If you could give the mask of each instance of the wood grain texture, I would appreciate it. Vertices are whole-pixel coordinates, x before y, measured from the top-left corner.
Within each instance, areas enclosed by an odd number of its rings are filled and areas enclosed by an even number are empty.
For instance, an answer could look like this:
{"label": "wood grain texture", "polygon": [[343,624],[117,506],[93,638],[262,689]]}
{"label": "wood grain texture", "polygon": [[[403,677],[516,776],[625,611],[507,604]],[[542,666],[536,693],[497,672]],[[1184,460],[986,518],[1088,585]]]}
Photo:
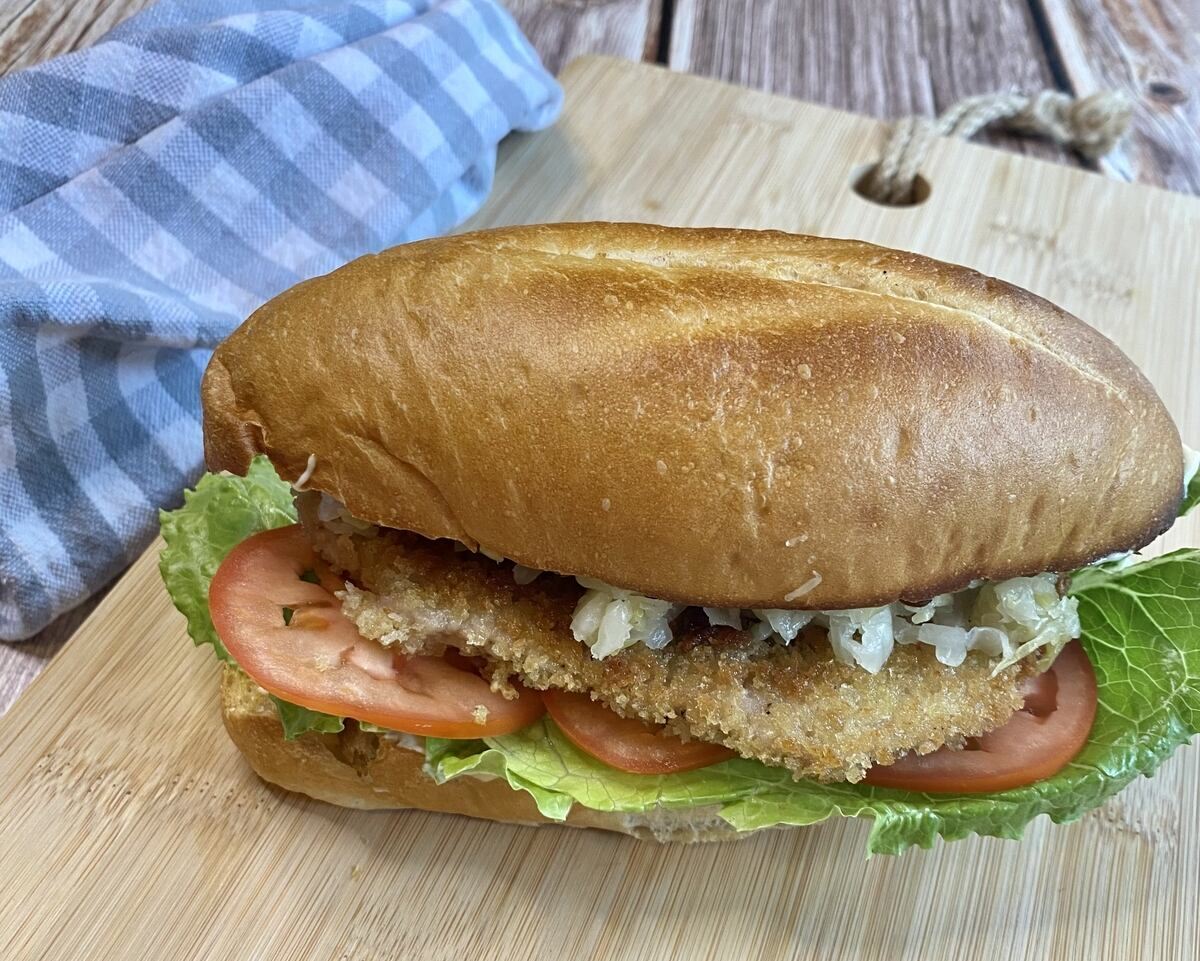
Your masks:
{"label": "wood grain texture", "polygon": [[[669,65],[675,69],[891,120],[911,114],[933,116],[967,96],[1012,89],[1034,91],[1056,84],[1026,0],[977,3],[970,0],[899,0],[887,3],[851,3],[835,0],[678,0],[673,7]],[[1076,157],[1050,144],[990,132],[978,139],[1029,154],[1076,163]]]}
{"label": "wood grain texture", "polygon": [[1194,0],[1094,0],[1090,3],[1066,0],[1033,0],[1044,18],[1063,69],[1073,88],[1083,94],[1106,88],[1126,91],[1136,104],[1132,132],[1125,144],[1102,162],[1103,169],[1122,178],[1200,194],[1200,5]]}
{"label": "wood grain texture", "polygon": [[556,74],[569,61],[582,54],[606,54],[633,60],[652,59],[657,45],[664,0],[505,0],[504,4],[513,15],[549,70]]}
{"label": "wood grain texture", "polygon": [[[156,547],[136,564],[0,726],[0,863],[5,864],[5,897],[0,900],[0,958],[385,958],[797,958],[950,961],[965,958],[1192,959],[1200,939],[1200,754],[1186,747],[1160,771],[1073,826],[1034,823],[1022,844],[976,838],[897,858],[862,859],[867,824],[846,820],[709,847],[663,847],[599,833],[502,826],[439,815],[354,812],[285,794],[256,782],[219,727],[214,659],[192,648],[156,576]],[[1186,238],[1200,230],[1200,201],[953,141],[937,144],[929,161],[933,194],[920,206],[898,209],[871,205],[848,190],[849,172],[865,158],[880,126],[874,121],[640,66],[587,58],[565,71],[568,111],[555,129],[505,143],[493,197],[465,229],[516,222],[603,217],[766,227],[856,236],[966,263],[1048,295],[1110,334],[1147,371],[1188,437],[1200,436],[1200,292],[1191,281]],[[1200,542],[1200,517],[1174,528],[1158,547]]]}
{"label": "wood grain texture", "polygon": [[47,665],[51,659],[75,633],[109,589],[104,587],[100,592],[58,618],[30,639],[17,643],[0,642],[0,717],[4,714],[24,689]]}
{"label": "wood grain texture", "polygon": [[150,5],[154,0],[31,0],[5,0],[0,5],[0,73],[22,68],[77,49],[92,43],[123,20]]}

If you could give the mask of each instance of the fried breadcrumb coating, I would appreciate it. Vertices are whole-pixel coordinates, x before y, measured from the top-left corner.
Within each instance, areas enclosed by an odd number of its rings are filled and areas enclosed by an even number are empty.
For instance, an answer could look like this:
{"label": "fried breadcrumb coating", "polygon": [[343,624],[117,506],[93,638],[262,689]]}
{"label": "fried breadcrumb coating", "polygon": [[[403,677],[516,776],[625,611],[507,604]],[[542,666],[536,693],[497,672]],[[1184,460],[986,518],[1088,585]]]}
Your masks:
{"label": "fried breadcrumb coating", "polygon": [[410,653],[438,653],[448,645],[487,659],[499,690],[512,675],[529,687],[584,691],[622,715],[666,724],[679,735],[723,744],[746,757],[789,768],[797,777],[857,781],[871,764],[888,764],[910,749],[925,753],[995,729],[1022,705],[1019,682],[1033,668],[1019,664],[992,678],[992,663],[975,653],[954,669],[941,664],[926,645],[898,646],[878,675],[837,661],[820,628],[807,631],[788,646],[753,639],[731,628],[714,628],[685,614],[675,624],[675,641],[657,652],[639,644],[599,661],[571,634],[570,621],[582,589],[570,577],[544,576],[525,586],[514,583],[510,569],[478,555],[455,550],[453,543],[390,530],[366,535],[333,533],[301,502],[302,519],[319,552],[350,580],[343,607],[365,636]]}

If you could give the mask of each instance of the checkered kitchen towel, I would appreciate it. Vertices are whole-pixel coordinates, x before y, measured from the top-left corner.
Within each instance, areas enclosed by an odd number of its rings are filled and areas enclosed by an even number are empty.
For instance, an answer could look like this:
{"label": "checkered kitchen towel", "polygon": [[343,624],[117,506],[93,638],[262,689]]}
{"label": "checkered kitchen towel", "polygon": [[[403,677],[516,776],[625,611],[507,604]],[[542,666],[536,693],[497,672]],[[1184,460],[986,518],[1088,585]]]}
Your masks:
{"label": "checkered kitchen towel", "polygon": [[477,209],[491,186],[497,142],[512,129],[535,130],[553,122],[562,94],[506,12],[492,0],[163,0],[87,49],[0,79],[0,639],[26,637],[100,587],[144,548],[156,527],[156,508],[178,501],[181,488],[196,478],[202,459],[197,386],[211,349],[260,303],[300,280],[370,251],[444,231]]}

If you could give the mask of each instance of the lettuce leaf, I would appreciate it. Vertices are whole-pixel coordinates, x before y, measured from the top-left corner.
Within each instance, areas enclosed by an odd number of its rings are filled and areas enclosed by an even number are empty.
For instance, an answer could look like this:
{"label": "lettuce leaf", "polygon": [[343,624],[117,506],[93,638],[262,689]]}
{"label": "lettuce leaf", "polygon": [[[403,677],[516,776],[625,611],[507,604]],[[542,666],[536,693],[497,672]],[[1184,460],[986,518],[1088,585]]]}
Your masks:
{"label": "lettuce leaf", "polygon": [[1200,470],[1191,479],[1185,490],[1184,498],[1178,515],[1182,516],[1186,514],[1200,503]]}
{"label": "lettuce leaf", "polygon": [[208,589],[212,577],[227,554],[240,542],[260,531],[295,523],[296,517],[289,486],[280,479],[267,459],[261,456],[254,459],[245,477],[223,474],[204,474],[194,491],[184,491],[184,506],[174,511],[159,511],[160,527],[166,546],[160,555],[159,566],[160,574],[176,607],[186,617],[188,632],[195,645],[211,644],[219,659],[233,662],[213,627],[208,606]]}
{"label": "lettuce leaf", "polygon": [[[535,770],[533,779],[527,779],[516,773],[504,750],[489,747],[489,743],[482,740],[463,741],[427,737],[425,741],[426,751],[426,768],[441,784],[453,777],[466,774],[479,777],[503,777],[514,790],[524,790],[533,797],[540,812],[552,820],[565,820],[576,799],[573,795],[560,789],[558,785],[544,787],[539,783]],[[543,743],[551,724],[547,721],[538,721],[512,737],[528,740],[533,750]],[[604,772],[623,775],[576,751],[600,773],[602,782]],[[586,767],[571,768],[563,765],[560,770],[585,772],[582,777],[587,778]],[[559,736],[570,748],[569,742]]]}
{"label": "lettuce leaf", "polygon": [[344,729],[346,719],[308,709],[283,700],[273,695],[269,695],[277,709],[286,740],[292,740],[310,732],[325,733],[337,733]]}
{"label": "lettuce leaf", "polygon": [[[739,758],[696,771],[664,776],[633,775],[613,770],[575,748],[547,718],[507,737],[465,741],[426,739],[426,768],[439,781],[469,775],[503,777],[512,788],[530,793],[543,815],[561,821],[575,803],[601,811],[644,812],[657,808],[714,807],[737,830],[814,823],[835,815],[871,817],[868,853],[898,854],[911,846],[930,847],[938,837],[950,840],[976,834],[1019,839],[1029,821],[1044,813],[1056,822],[1072,821],[1103,802],[1139,775],[1149,775],[1178,746],[1200,731],[1200,550],[1185,550],[1127,567],[1104,565],[1075,573],[1071,591],[1079,599],[1084,645],[1096,670],[1099,688],[1098,716],[1085,751],[1059,775],[1028,787],[986,795],[936,796],[888,789],[793,780],[786,771]],[[221,660],[231,660],[214,631],[207,607],[208,583],[220,562],[234,545],[255,532],[295,522],[290,489],[263,457],[254,461],[246,478],[206,474],[179,510],[160,515],[166,547],[160,559],[161,574],[197,645],[210,643]],[[345,720],[276,700],[286,737],[341,730]],[[1200,480],[1192,480],[1184,509],[1200,499]]]}
{"label": "lettuce leaf", "polygon": [[867,853],[897,854],[914,845],[929,848],[938,836],[951,840],[975,834],[1018,839],[1029,822],[1043,813],[1058,823],[1075,820],[1141,775],[1150,775],[1175,748],[1200,731],[1200,550],[1184,550],[1119,570],[1091,567],[1074,575],[1072,593],[1079,599],[1083,642],[1097,673],[1099,696],[1097,719],[1087,745],[1076,760],[1056,776],[1023,788],[981,795],[929,795],[891,789],[792,780],[786,771],[739,758],[696,771],[664,776],[629,775],[612,770],[579,751],[547,719],[513,735],[476,742],[427,741],[427,767],[440,782],[465,774],[483,773],[504,777],[513,788],[529,791],[546,817],[562,820],[574,802],[601,811],[635,812],[709,804],[719,806],[721,816],[738,830],[810,824],[835,815],[872,817]]}
{"label": "lettuce leaf", "polygon": [[[261,531],[297,522],[290,485],[280,479],[266,457],[255,457],[245,477],[223,474],[204,474],[194,491],[184,491],[184,506],[174,511],[160,511],[160,528],[166,545],[160,555],[159,572],[177,609],[185,616],[188,632],[196,646],[210,644],[221,661],[235,663],[217,635],[209,613],[208,596],[210,580],[225,557],[238,543]],[[272,697],[277,707],[288,740],[309,731],[341,731],[344,720],[297,706]]]}

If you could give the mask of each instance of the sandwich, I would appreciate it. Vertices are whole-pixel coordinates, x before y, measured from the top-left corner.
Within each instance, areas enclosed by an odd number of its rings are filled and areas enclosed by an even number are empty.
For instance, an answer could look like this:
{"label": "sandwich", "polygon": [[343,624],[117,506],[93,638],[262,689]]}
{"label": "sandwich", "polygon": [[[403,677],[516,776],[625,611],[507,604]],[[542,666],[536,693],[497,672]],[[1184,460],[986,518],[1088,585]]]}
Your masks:
{"label": "sandwich", "polygon": [[975,271],[864,243],[758,231],[592,223],[507,228],[412,243],[369,256],[293,288],[261,307],[215,351],[202,382],[207,474],[178,510],[162,513],[162,575],[197,644],[210,644],[222,662],[221,699],[226,731],[262,779],[320,800],[359,808],[413,808],[530,824],[559,822],[663,840],[721,839],[843,815],[873,818],[868,851],[892,853],[974,833],[1014,838],[1039,814],[1069,822],[1157,766],[1200,728],[1200,551],[1137,555],[1200,498],[1197,463],[1150,383],[1107,338],[1044,299]]}

